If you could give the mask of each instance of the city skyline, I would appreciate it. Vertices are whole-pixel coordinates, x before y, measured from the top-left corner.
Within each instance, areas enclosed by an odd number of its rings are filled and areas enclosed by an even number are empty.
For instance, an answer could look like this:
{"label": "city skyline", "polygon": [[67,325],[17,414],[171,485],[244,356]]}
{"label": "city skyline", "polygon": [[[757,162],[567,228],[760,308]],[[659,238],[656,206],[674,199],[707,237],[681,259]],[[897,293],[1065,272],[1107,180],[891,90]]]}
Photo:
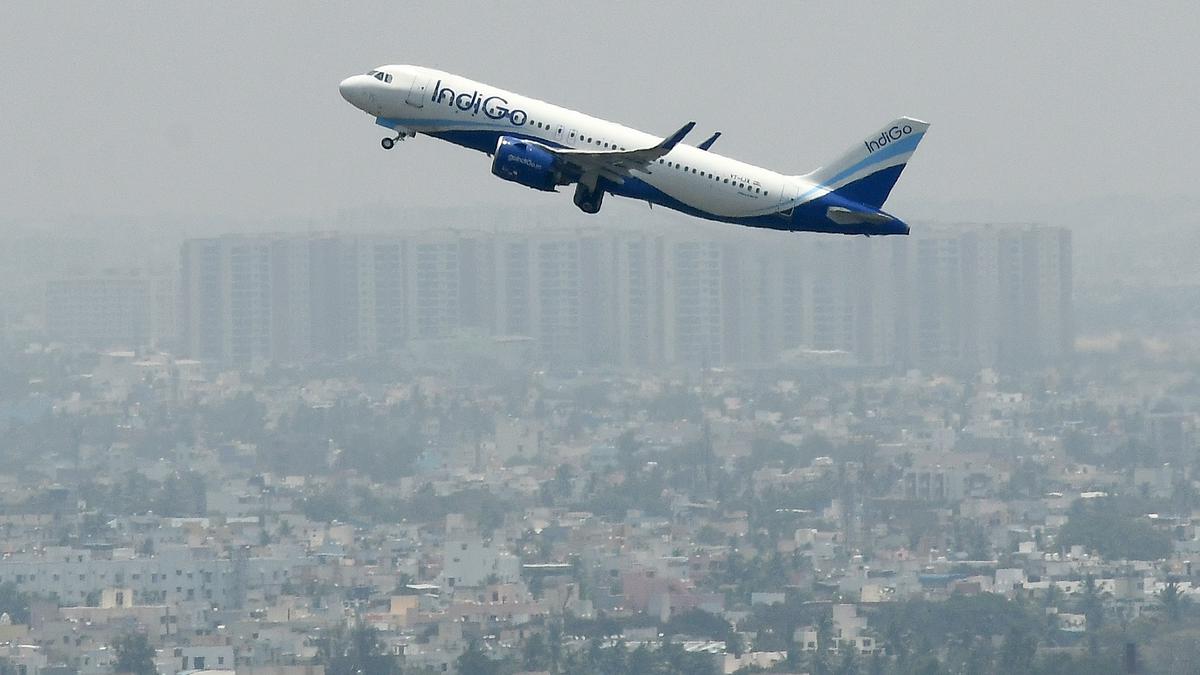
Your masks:
{"label": "city skyline", "polygon": [[[102,3],[7,3],[0,27],[0,148],[0,595],[0,675],[834,675],[1104,675],[1193,673],[1200,662],[1200,207],[1193,184],[1200,162],[1188,136],[1200,101],[1199,4],[921,0],[900,3],[818,2],[517,3],[160,3],[114,0]],[[429,112],[426,135],[388,143],[415,114]],[[702,146],[646,150],[674,130]],[[495,127],[461,112],[471,91]],[[619,178],[654,155],[650,182]],[[483,105],[491,86],[510,98],[504,113]],[[822,234],[826,220],[870,236]]]}
{"label": "city skyline", "polygon": [[[772,363],[797,350],[841,351],[861,366],[975,367],[1033,365],[1069,355],[1074,338],[1070,231],[1046,226],[1001,225],[929,229],[904,240],[839,239],[789,243],[685,232],[652,236],[633,230],[581,229],[487,231],[467,228],[386,235],[339,234],[237,235],[189,240],[182,246],[178,288],[178,341],[165,340],[174,352],[217,363],[308,360],[403,351],[423,342],[480,337],[528,337],[535,362],[573,366]],[[47,317],[66,314],[69,298],[52,307],[53,289],[78,281],[53,282],[47,289]],[[92,285],[106,289],[112,280],[101,276]],[[58,337],[88,333],[82,327]]]}

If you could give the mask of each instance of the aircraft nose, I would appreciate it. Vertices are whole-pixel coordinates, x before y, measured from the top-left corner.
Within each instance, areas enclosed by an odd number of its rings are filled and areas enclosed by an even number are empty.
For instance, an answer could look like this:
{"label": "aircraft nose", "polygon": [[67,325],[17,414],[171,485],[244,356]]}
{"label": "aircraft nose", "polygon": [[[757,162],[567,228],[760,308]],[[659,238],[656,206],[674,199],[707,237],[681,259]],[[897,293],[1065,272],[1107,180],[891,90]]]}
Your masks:
{"label": "aircraft nose", "polygon": [[367,102],[370,86],[374,83],[374,79],[368,76],[359,74],[351,76],[341,81],[339,85],[339,90],[343,98],[348,102],[361,109],[365,109]]}
{"label": "aircraft nose", "polygon": [[343,98],[349,103],[354,104],[358,88],[356,84],[356,78],[359,76],[352,76],[342,80],[339,85],[339,91]]}

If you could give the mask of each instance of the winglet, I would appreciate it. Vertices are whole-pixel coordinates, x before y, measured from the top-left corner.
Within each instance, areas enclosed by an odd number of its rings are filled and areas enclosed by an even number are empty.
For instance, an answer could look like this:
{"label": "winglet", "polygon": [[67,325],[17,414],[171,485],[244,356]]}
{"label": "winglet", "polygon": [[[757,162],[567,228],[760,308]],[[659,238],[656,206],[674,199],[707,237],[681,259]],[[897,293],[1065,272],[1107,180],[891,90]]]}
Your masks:
{"label": "winglet", "polygon": [[722,132],[717,131],[711,137],[700,143],[697,147],[702,150],[708,151],[711,147],[721,135]]}
{"label": "winglet", "polygon": [[695,126],[697,122],[691,121],[686,124],[678,130],[663,140],[657,147],[665,152],[669,151],[685,137]]}

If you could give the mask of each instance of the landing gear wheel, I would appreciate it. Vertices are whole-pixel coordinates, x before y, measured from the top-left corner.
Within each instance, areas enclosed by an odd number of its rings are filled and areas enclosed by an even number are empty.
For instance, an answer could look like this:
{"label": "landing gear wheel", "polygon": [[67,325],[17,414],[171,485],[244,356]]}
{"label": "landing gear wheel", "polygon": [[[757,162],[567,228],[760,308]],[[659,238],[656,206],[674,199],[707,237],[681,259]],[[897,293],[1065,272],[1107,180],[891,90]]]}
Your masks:
{"label": "landing gear wheel", "polygon": [[386,137],[381,140],[381,144],[382,148],[386,150],[390,150],[394,147],[395,143],[395,139],[388,137]]}

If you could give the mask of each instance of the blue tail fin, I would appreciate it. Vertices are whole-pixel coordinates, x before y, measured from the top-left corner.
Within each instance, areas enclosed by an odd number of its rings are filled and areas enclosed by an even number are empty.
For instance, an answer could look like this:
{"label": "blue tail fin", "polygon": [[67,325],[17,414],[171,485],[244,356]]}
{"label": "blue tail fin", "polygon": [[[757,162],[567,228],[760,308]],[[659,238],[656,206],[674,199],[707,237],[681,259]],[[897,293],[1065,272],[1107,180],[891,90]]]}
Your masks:
{"label": "blue tail fin", "polygon": [[822,185],[844,198],[879,209],[884,203],[906,164],[930,125],[914,118],[903,117],[890,123],[846,152],[835,161],[809,174],[805,177]]}

